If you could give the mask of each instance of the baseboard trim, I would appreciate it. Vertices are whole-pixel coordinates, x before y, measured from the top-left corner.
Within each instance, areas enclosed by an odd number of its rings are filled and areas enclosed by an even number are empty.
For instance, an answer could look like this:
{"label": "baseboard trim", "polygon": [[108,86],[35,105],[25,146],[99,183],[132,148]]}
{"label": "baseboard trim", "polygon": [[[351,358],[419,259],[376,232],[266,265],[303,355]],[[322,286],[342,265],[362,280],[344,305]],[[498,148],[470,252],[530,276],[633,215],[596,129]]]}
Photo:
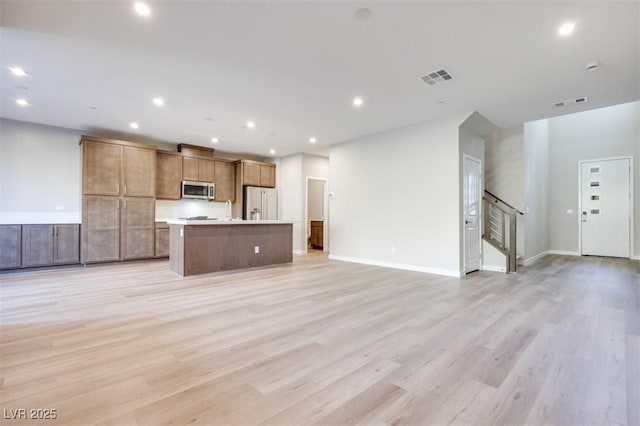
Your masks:
{"label": "baseboard trim", "polygon": [[298,255],[307,254],[307,252],[302,250],[292,250],[292,253]]}
{"label": "baseboard trim", "polygon": [[464,275],[461,271],[448,270],[444,269],[402,264],[366,259],[335,255],[329,255],[329,259],[354,263],[357,263],[375,266],[397,269],[426,273],[451,277],[459,278]]}
{"label": "baseboard trim", "polygon": [[634,260],[640,260],[640,255],[636,256],[632,256],[631,259]]}
{"label": "baseboard trim", "polygon": [[546,253],[554,255],[578,256],[582,256],[581,255],[579,252],[571,251],[551,250],[550,250]]}
{"label": "baseboard trim", "polygon": [[[528,266],[536,262],[552,252],[549,251],[545,251],[535,255],[523,260],[521,264],[524,266]],[[559,254],[561,253],[557,253],[555,254]]]}
{"label": "baseboard trim", "polygon": [[506,273],[506,269],[503,267],[496,266],[492,265],[482,265],[482,270],[484,271],[497,272]]}

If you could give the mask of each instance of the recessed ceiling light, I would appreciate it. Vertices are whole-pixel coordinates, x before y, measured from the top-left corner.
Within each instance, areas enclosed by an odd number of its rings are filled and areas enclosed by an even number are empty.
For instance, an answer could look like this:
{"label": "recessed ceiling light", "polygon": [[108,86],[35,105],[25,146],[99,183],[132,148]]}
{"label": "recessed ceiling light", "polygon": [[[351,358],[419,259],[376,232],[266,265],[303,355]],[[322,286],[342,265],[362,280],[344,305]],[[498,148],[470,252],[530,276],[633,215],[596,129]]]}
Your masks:
{"label": "recessed ceiling light", "polygon": [[219,142],[218,138],[214,137],[213,138],[212,136],[211,141],[213,144],[217,144]]}
{"label": "recessed ceiling light", "polygon": [[252,121],[247,121],[246,126],[246,127],[251,129],[255,128],[255,123]]}
{"label": "recessed ceiling light", "polygon": [[276,153],[276,150],[272,148],[272,149],[269,150],[269,153],[273,155],[274,154]]}
{"label": "recessed ceiling light", "polygon": [[10,71],[16,76],[21,77],[27,76],[27,74],[22,68],[18,67],[9,67]]}
{"label": "recessed ceiling light", "polygon": [[565,36],[570,34],[575,30],[576,24],[573,22],[566,22],[561,25],[558,29],[558,34],[562,36]]}
{"label": "recessed ceiling light", "polygon": [[317,142],[317,141],[315,137],[311,137],[309,140],[309,142],[313,144]]}
{"label": "recessed ceiling light", "polygon": [[153,103],[157,106],[163,106],[164,104],[164,100],[162,98],[158,97],[154,98],[153,99]]}
{"label": "recessed ceiling light", "polygon": [[150,8],[149,7],[146,3],[141,2],[137,2],[135,3],[134,4],[134,9],[139,15],[144,16],[149,16],[151,12]]}
{"label": "recessed ceiling light", "polygon": [[352,102],[354,106],[358,107],[362,106],[363,102],[363,99],[359,97],[355,97]]}
{"label": "recessed ceiling light", "polygon": [[21,106],[28,106],[29,104],[30,103],[26,100],[22,98],[18,98],[20,99],[16,99],[16,103]]}
{"label": "recessed ceiling light", "polygon": [[135,122],[131,122],[130,125],[130,127],[134,129],[138,129],[139,128],[139,124]]}

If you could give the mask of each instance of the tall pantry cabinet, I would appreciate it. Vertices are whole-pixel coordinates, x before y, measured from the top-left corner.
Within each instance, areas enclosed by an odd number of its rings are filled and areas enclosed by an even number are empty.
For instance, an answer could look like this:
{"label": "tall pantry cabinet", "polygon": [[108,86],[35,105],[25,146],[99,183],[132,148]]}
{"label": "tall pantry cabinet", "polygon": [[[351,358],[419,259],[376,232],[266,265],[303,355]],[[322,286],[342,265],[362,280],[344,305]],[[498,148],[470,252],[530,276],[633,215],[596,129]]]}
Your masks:
{"label": "tall pantry cabinet", "polygon": [[148,258],[154,258],[155,184],[156,162],[156,152],[155,147],[121,141],[110,140],[83,136],[81,143],[83,155],[83,204],[81,257],[82,263],[89,263]]}

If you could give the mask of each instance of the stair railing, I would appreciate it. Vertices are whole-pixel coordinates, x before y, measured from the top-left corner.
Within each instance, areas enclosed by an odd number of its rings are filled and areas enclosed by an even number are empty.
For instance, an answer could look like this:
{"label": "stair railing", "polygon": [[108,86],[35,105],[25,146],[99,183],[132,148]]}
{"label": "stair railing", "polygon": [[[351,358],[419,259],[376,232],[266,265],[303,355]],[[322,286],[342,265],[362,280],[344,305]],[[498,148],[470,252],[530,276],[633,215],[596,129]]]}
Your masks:
{"label": "stair railing", "polygon": [[512,206],[490,192],[485,190],[483,199],[484,215],[484,229],[483,238],[507,256],[508,260],[508,272],[515,272],[517,269],[517,255],[516,251],[517,243],[516,239],[517,231],[516,225],[517,221],[517,214],[524,215],[521,211]]}

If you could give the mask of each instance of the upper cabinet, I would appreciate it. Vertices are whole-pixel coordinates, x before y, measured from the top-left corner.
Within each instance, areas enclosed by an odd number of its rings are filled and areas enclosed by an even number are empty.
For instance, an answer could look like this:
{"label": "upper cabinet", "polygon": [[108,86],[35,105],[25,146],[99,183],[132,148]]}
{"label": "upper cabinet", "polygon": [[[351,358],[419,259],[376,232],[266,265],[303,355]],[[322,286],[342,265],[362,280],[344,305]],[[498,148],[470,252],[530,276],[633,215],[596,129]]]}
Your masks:
{"label": "upper cabinet", "polygon": [[215,162],[213,159],[209,159],[192,157],[182,157],[183,164],[182,174],[183,180],[197,181],[202,182],[215,182]]}
{"label": "upper cabinet", "polygon": [[215,177],[214,181],[216,186],[216,201],[223,202],[229,200],[235,203],[235,167],[234,163],[230,161],[216,160],[215,163]]}
{"label": "upper cabinet", "polygon": [[183,159],[181,155],[177,153],[163,152],[157,152],[156,177],[156,198],[161,199],[179,200],[181,197],[181,184],[183,173]]}
{"label": "upper cabinet", "polygon": [[117,196],[124,195],[134,197],[155,197],[155,189],[156,155],[154,147],[124,142],[84,138],[82,142],[83,146],[83,194],[88,195],[106,195]]}
{"label": "upper cabinet", "polygon": [[151,149],[123,146],[123,169],[124,173],[123,190],[122,195],[129,197],[155,197],[156,149]]}
{"label": "upper cabinet", "polygon": [[95,195],[112,195],[116,196],[120,195],[121,168],[122,156],[122,146],[110,143],[84,139],[83,142],[83,193]]}
{"label": "upper cabinet", "polygon": [[275,165],[273,164],[256,162],[252,161],[244,160],[240,162],[240,166],[242,169],[242,185],[266,187],[275,187]]}

